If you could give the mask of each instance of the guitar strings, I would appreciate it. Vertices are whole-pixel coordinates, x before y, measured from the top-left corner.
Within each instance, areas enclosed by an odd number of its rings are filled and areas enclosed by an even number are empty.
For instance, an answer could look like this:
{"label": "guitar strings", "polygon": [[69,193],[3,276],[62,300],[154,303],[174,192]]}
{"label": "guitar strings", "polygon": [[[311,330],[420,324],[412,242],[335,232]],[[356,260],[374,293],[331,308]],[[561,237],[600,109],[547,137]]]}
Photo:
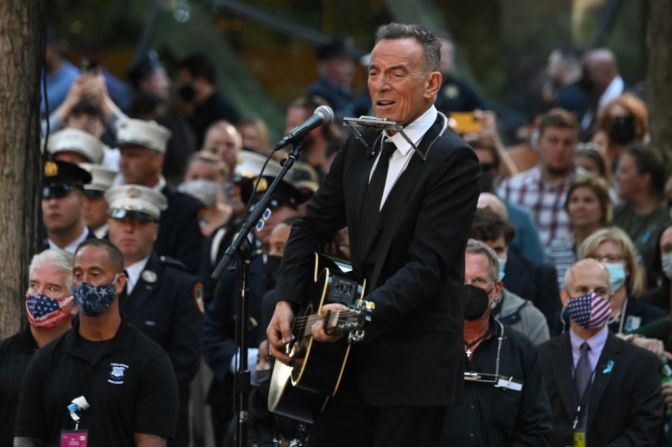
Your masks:
{"label": "guitar strings", "polygon": [[[297,317],[294,322],[294,329],[303,331],[308,325],[311,325],[321,319],[325,318],[325,316],[316,314],[303,317]],[[338,317],[344,316],[342,317],[356,316],[361,314],[361,312],[351,311],[343,311],[338,313]]]}

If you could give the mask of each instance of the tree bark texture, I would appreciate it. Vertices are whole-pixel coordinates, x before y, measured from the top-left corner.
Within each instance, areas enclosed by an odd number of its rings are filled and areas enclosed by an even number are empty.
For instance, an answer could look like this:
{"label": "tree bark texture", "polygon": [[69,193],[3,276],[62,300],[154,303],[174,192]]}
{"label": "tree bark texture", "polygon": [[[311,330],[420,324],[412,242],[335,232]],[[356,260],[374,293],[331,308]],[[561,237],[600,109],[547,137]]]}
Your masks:
{"label": "tree bark texture", "polygon": [[0,337],[5,337],[14,333],[21,327],[23,296],[26,289],[28,263],[37,245],[37,222],[38,188],[41,176],[41,153],[39,147],[39,80],[43,49],[42,0],[1,0],[0,5]]}
{"label": "tree bark texture", "polygon": [[651,147],[665,156],[668,163],[668,173],[672,167],[672,108],[670,104],[672,100],[672,51],[670,47],[672,40],[672,27],[669,23],[672,19],[672,0],[650,0],[649,5],[650,10],[648,28],[648,45],[649,59],[647,79],[647,83],[651,140]]}

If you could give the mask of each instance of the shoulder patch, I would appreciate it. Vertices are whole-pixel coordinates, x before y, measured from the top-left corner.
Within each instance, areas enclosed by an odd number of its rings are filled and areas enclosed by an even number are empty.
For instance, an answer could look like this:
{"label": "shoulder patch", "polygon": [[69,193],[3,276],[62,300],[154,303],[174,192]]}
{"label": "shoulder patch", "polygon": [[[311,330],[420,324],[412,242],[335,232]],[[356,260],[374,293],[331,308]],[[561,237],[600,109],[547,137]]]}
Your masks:
{"label": "shoulder patch", "polygon": [[198,309],[201,313],[205,313],[205,306],[203,292],[203,283],[199,281],[194,284],[193,288],[193,292],[194,300]]}

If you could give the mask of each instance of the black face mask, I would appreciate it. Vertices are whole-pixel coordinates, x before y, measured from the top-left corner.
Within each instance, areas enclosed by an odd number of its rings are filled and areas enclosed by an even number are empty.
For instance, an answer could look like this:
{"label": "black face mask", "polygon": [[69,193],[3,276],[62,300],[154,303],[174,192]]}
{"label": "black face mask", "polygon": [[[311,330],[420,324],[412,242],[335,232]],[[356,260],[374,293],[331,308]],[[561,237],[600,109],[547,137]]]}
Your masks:
{"label": "black face mask", "polygon": [[268,255],[266,262],[264,266],[264,271],[266,279],[267,287],[270,289],[275,287],[275,283],[277,279],[277,274],[282,258],[281,256],[276,256]]}
{"label": "black face mask", "polygon": [[620,145],[626,145],[634,141],[636,137],[636,129],[634,117],[630,116],[625,116],[619,117],[610,118],[608,122],[608,132],[609,140],[614,143]]}
{"label": "black face mask", "polygon": [[494,176],[491,170],[481,170],[479,179],[480,191],[481,193],[486,192],[490,193],[494,191]]}
{"label": "black face mask", "polygon": [[185,102],[190,103],[194,100],[196,95],[196,91],[193,86],[187,84],[185,85],[181,85],[177,90],[177,94],[180,99]]}
{"label": "black face mask", "polygon": [[488,308],[489,304],[488,292],[478,287],[471,285],[465,285],[466,306],[464,313],[464,319],[470,321],[478,320],[484,315]]}

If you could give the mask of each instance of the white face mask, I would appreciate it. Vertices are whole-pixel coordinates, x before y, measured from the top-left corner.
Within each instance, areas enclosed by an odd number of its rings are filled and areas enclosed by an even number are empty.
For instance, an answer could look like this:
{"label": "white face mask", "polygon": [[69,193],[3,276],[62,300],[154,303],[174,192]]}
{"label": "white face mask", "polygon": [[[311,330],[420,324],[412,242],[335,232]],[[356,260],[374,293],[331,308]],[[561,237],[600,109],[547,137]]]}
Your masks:
{"label": "white face mask", "polygon": [[220,190],[220,185],[216,182],[203,179],[197,179],[184,182],[178,186],[178,190],[194,197],[201,201],[207,207],[211,207],[216,204]]}
{"label": "white face mask", "polygon": [[668,279],[672,280],[672,252],[668,252],[670,253],[664,253],[661,255],[661,259],[662,269],[665,275]]}

